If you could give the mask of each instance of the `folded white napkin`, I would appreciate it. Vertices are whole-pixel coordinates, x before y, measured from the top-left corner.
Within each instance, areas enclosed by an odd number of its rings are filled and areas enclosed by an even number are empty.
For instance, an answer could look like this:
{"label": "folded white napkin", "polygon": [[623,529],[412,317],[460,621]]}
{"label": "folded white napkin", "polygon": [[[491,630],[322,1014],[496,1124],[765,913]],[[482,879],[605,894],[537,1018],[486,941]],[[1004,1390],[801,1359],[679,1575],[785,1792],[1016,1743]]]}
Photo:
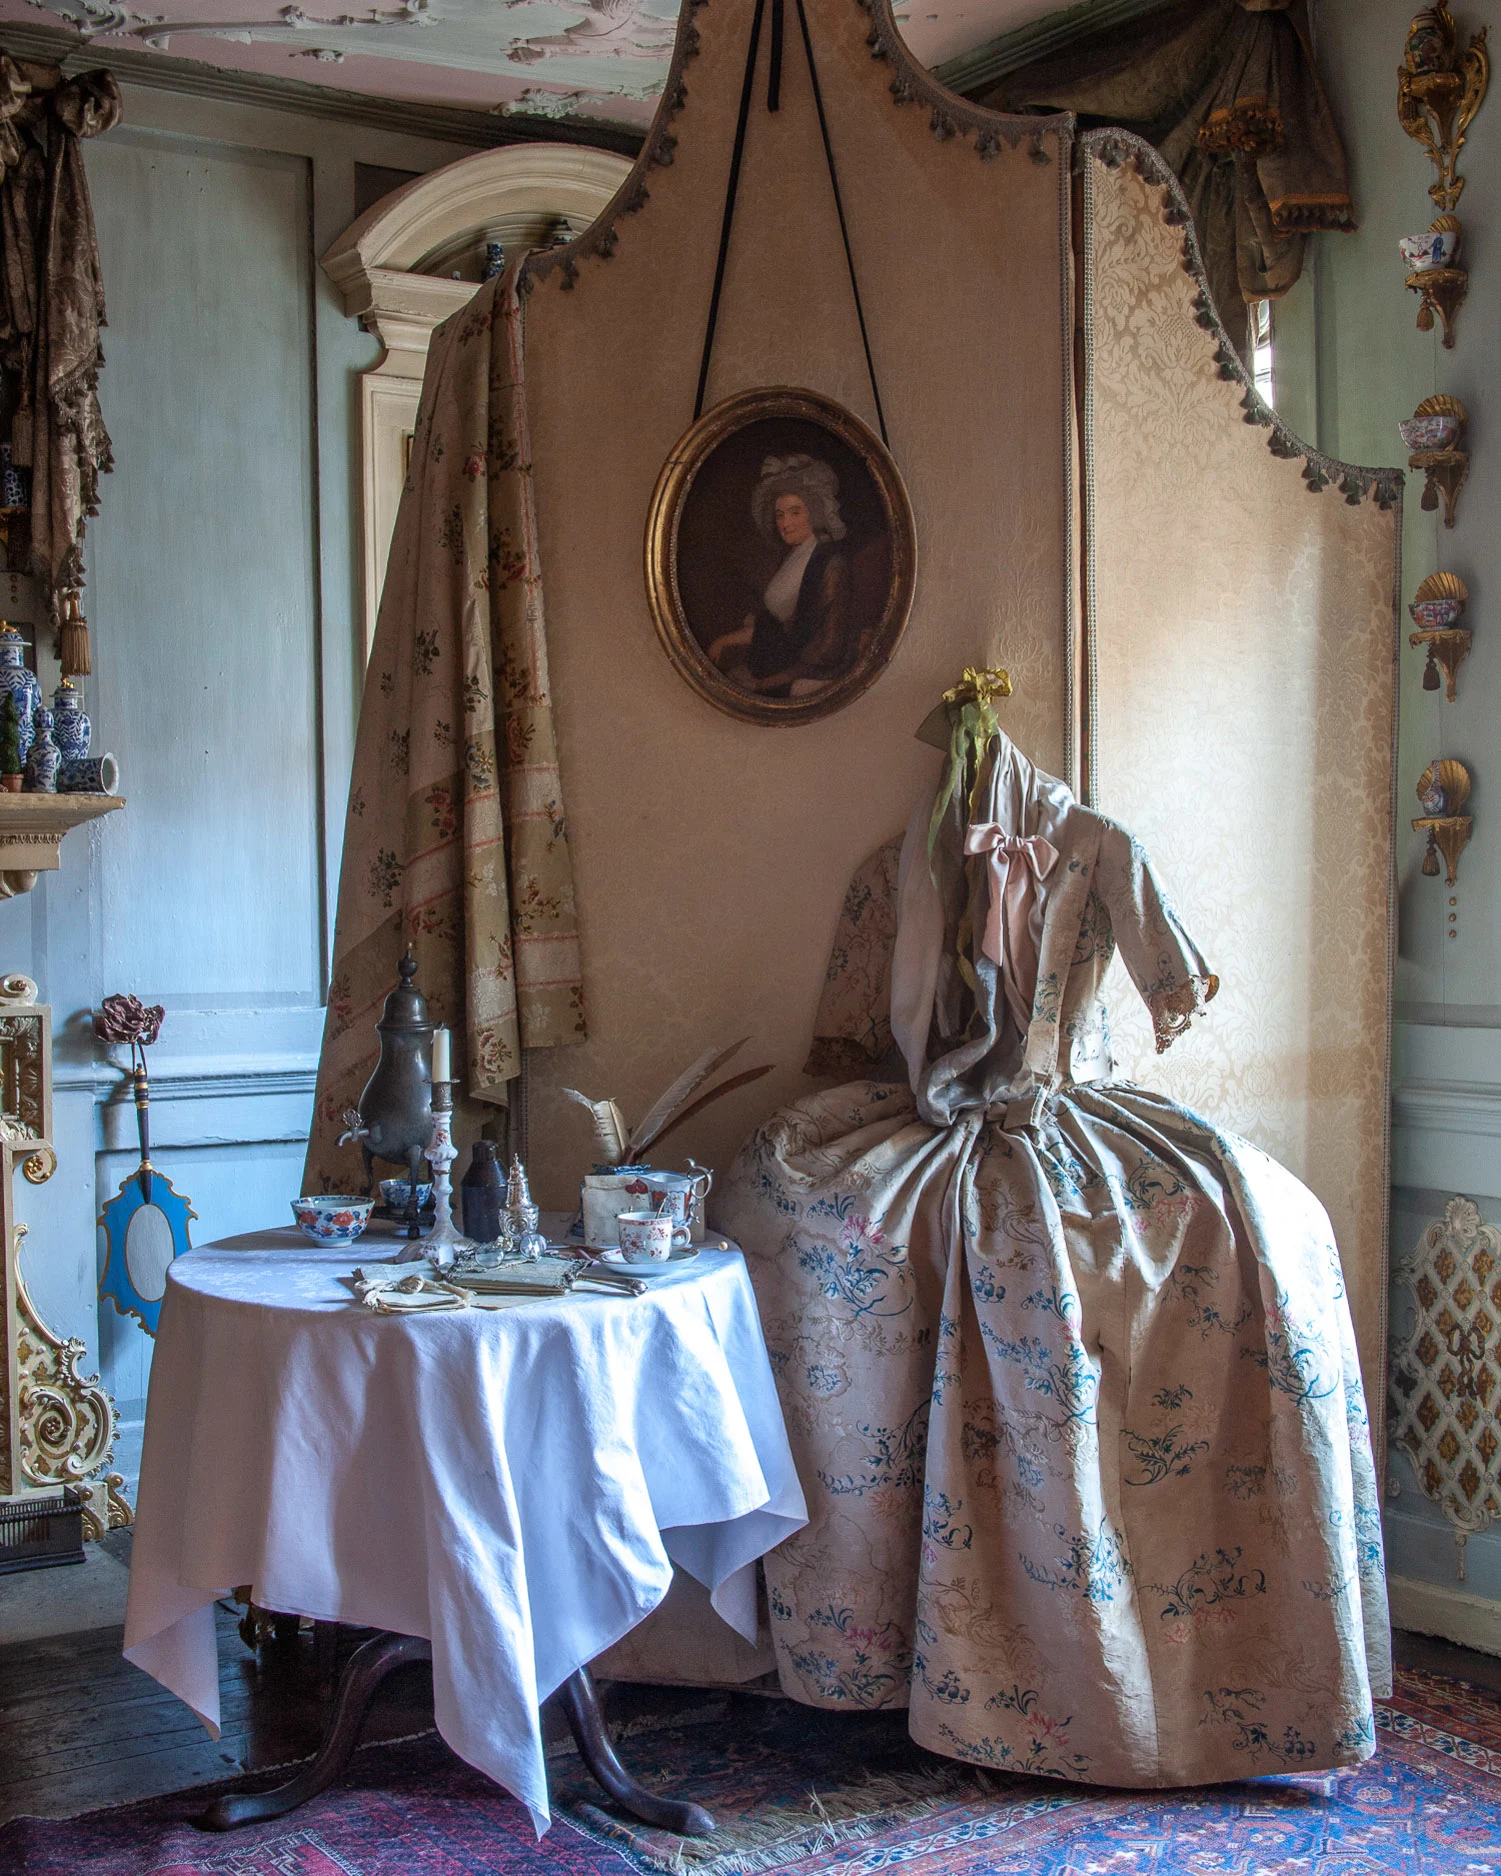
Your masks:
{"label": "folded white napkin", "polygon": [[439,1309],[468,1308],[471,1299],[465,1291],[431,1273],[417,1270],[394,1276],[388,1267],[378,1272],[362,1268],[355,1271],[354,1289],[367,1308],[382,1312]]}

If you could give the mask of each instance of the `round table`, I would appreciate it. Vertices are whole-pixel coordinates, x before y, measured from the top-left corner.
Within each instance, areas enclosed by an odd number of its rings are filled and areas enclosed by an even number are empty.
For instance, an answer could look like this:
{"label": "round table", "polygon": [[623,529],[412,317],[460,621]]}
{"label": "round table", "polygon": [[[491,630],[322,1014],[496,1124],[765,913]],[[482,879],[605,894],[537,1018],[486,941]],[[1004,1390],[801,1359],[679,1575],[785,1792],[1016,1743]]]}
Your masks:
{"label": "round table", "polygon": [[634,1297],[581,1292],[501,1309],[382,1315],[362,1305],[352,1286],[355,1267],[378,1264],[399,1246],[370,1232],[352,1247],[318,1248],[290,1228],[234,1238],[187,1253],[171,1266],[151,1374],[125,1634],[126,1656],[184,1699],[218,1737],[218,1672],[212,1604],[245,1583],[260,1607],[388,1631],[431,1645],[436,1725],[450,1746],[528,1805],[540,1834],[550,1822],[539,1707],[650,1613],[667,1591],[675,1562],[709,1588],[715,1609],[750,1640],[756,1633],[754,1561],[807,1521],[748,1277],[738,1250],[705,1250]]}

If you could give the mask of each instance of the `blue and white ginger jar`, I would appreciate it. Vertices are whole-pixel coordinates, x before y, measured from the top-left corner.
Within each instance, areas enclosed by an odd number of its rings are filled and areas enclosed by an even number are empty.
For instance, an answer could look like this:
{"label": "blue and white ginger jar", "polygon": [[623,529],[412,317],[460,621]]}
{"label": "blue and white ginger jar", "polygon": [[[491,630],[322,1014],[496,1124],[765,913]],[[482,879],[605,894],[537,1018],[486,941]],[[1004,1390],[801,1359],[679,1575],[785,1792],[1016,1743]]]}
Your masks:
{"label": "blue and white ginger jar", "polygon": [[10,691],[15,694],[16,702],[19,756],[24,766],[34,735],[34,716],[42,701],[38,679],[24,664],[24,650],[26,642],[18,630],[0,621],[0,692]]}
{"label": "blue and white ginger jar", "polygon": [[23,791],[31,793],[55,793],[62,757],[52,735],[53,713],[45,707],[40,707],[33,714],[34,739],[25,760]]}
{"label": "blue and white ginger jar", "polygon": [[82,697],[71,681],[65,678],[55,690],[53,712],[53,737],[64,762],[81,760],[88,755],[91,741],[91,721],[82,706]]}

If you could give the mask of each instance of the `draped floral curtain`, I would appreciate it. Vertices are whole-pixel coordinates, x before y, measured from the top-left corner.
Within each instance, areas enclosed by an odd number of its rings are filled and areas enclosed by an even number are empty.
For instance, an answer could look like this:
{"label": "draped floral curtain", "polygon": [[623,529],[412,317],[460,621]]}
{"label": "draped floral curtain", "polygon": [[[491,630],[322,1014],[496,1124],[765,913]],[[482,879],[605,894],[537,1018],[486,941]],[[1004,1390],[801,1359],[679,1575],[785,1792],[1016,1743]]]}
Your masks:
{"label": "draped floral curtain", "polygon": [[1092,36],[1009,74],[978,100],[1005,111],[1071,109],[1089,124],[1120,124],[1154,144],[1177,174],[1188,196],[1218,310],[1239,350],[1247,347],[1246,303],[1284,295],[1300,275],[1308,233],[1355,228],[1343,147],[1313,57],[1307,0],[1177,0],[1153,13]]}
{"label": "draped floral curtain", "polygon": [[553,726],[523,380],[524,318],[519,260],[434,335],[364,691],[347,816],[329,998],[304,1190],[358,1190],[359,1151],[337,1145],[345,1109],[356,1105],[379,1052],[374,1026],[409,945],[433,1021],[454,1027],[459,1120],[466,1138],[506,1099],[525,1049],[579,1041],[585,1036],[574,892]]}
{"label": "draped floral curtain", "polygon": [[114,465],[98,399],[105,303],[98,248],[80,142],[114,127],[122,116],[119,90],[110,72],[97,70],[64,80],[57,65],[20,60],[0,53],[0,352],[13,463],[31,471],[31,563],[55,611],[61,594],[82,584],[82,546],[86,517],[98,512],[98,476]]}

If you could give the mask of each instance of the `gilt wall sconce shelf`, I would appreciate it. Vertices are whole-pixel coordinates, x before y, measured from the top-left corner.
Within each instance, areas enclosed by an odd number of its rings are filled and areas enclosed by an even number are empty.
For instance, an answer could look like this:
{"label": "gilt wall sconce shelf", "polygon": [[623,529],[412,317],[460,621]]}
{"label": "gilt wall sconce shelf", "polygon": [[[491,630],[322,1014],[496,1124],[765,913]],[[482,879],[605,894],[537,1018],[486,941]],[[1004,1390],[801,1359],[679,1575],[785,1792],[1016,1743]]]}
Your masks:
{"label": "gilt wall sconce shelf", "polygon": [[1442,669],[1447,701],[1456,701],[1457,672],[1472,648],[1472,629],[1459,623],[1468,605],[1468,589],[1458,575],[1440,571],[1422,581],[1408,610],[1417,628],[1408,639],[1413,648],[1426,647],[1427,656],[1423,680],[1424,690],[1438,690]]}
{"label": "gilt wall sconce shelf", "polygon": [[1417,793],[1425,814],[1412,821],[1413,830],[1427,834],[1427,847],[1421,869],[1424,876],[1438,877],[1441,857],[1448,887],[1456,885],[1458,861],[1472,834],[1473,820],[1461,812],[1471,794],[1471,778],[1465,765],[1453,758],[1440,758],[1429,765],[1418,780]]}
{"label": "gilt wall sconce shelf", "polygon": [[1468,475],[1470,455],[1466,446],[1468,413],[1461,401],[1446,394],[1436,394],[1421,402],[1411,418],[1399,422],[1399,433],[1410,452],[1408,469],[1424,473],[1425,485],[1419,504],[1424,511],[1435,511],[1442,504],[1444,526],[1453,528],[1459,493]]}
{"label": "gilt wall sconce shelf", "polygon": [[1482,27],[1461,52],[1457,26],[1446,5],[1420,11],[1410,23],[1398,83],[1398,116],[1402,129],[1426,150],[1440,173],[1428,193],[1439,210],[1449,213],[1456,208],[1465,183],[1455,167],[1469,127],[1487,93],[1490,71],[1486,28]]}
{"label": "gilt wall sconce shelf", "polygon": [[1424,235],[1404,237],[1398,245],[1408,269],[1406,287],[1422,296],[1416,324],[1420,332],[1431,332],[1437,317],[1444,347],[1451,350],[1455,342],[1454,323],[1467,292],[1469,273],[1456,264],[1463,234],[1457,217],[1448,213],[1437,218]]}

